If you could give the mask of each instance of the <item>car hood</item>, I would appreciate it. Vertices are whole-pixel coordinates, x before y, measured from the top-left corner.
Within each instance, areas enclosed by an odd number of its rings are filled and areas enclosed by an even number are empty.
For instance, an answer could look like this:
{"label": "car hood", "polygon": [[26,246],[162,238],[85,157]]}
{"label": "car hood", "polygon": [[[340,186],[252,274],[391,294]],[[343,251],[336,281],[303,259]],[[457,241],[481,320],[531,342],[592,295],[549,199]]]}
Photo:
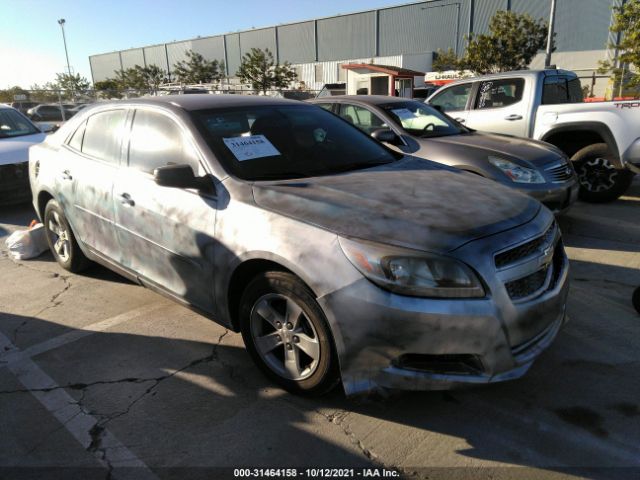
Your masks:
{"label": "car hood", "polygon": [[524,166],[530,166],[541,167],[559,161],[564,155],[552,145],[537,141],[523,138],[504,135],[474,132],[467,134],[446,136],[426,139],[414,138],[426,148],[440,146],[447,148],[454,148],[459,147],[462,153],[468,156],[481,156],[495,155],[508,159]]}
{"label": "car hood", "polygon": [[38,133],[34,134],[8,138],[0,138],[0,165],[5,165],[26,162],[28,161],[28,150],[30,146],[42,142],[47,135],[43,133]]}
{"label": "car hood", "polygon": [[539,212],[540,204],[529,197],[513,191],[494,182],[471,174],[412,157],[406,157],[402,160],[375,168],[322,177],[274,182],[261,182],[253,184],[253,194],[256,203],[261,207],[334,232],[341,235],[427,251],[450,251],[472,240],[515,227],[531,220]]}

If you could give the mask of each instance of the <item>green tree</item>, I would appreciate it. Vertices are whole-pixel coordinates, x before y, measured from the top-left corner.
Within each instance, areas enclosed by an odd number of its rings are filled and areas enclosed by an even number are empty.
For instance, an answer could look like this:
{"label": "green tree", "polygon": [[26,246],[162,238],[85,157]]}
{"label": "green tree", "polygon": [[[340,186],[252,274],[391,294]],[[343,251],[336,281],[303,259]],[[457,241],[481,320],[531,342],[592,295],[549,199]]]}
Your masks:
{"label": "green tree", "polygon": [[173,71],[180,83],[187,84],[212,83],[216,84],[220,83],[225,76],[225,66],[224,61],[215,60],[211,61],[206,60],[202,55],[189,49],[186,53],[187,59],[177,62],[174,66]]}
{"label": "green tree", "polygon": [[0,90],[0,102],[5,103],[10,103],[14,101],[14,95],[24,95],[29,99],[29,92],[26,90],[18,86],[15,86],[4,90]]}
{"label": "green tree", "polygon": [[54,85],[60,90],[64,90],[65,92],[73,94],[83,92],[89,89],[90,83],[87,79],[79,74],[57,73],[56,75],[56,79],[53,85]]}
{"label": "green tree", "polygon": [[440,72],[452,70],[461,70],[461,59],[457,55],[451,47],[446,51],[438,49],[434,57],[432,65],[432,70],[435,71]]}
{"label": "green tree", "polygon": [[119,83],[114,79],[105,79],[107,80],[99,81],[94,83],[94,87],[97,92],[101,93],[103,97],[110,98],[121,98],[120,87]]}
{"label": "green tree", "polygon": [[536,54],[546,46],[548,27],[546,22],[542,19],[535,20],[527,14],[520,14],[509,11],[498,11],[492,18],[489,25],[489,34],[473,35],[467,38],[467,45],[464,57],[459,61],[458,69],[468,69],[478,74],[484,74],[526,69]]}
{"label": "green tree", "polygon": [[[613,43],[608,47],[618,49],[618,65],[613,65],[610,61],[600,62],[599,73],[611,72],[612,76],[614,92],[629,88],[634,89],[640,87],[640,0],[630,0],[622,5],[614,8],[614,21],[610,28],[611,32],[618,34],[619,42]],[[633,70],[628,67],[633,65]]]}
{"label": "green tree", "polygon": [[296,81],[297,75],[288,62],[281,64],[276,64],[273,56],[269,49],[261,50],[263,49],[252,48],[250,52],[246,53],[243,57],[241,65],[236,74],[242,83],[249,85],[257,92],[262,91],[264,95],[270,88],[285,88],[289,86],[291,82]]}

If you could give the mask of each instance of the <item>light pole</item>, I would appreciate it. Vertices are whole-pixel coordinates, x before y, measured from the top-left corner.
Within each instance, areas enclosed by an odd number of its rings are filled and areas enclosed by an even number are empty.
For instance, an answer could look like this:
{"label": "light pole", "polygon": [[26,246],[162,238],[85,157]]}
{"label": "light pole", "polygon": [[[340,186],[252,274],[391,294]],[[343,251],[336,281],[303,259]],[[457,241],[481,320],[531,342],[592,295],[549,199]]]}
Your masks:
{"label": "light pole", "polygon": [[67,67],[68,74],[71,76],[71,70],[69,60],[65,34],[64,25],[66,22],[64,18],[58,20],[58,23],[61,27],[64,45]]}
{"label": "light pole", "polygon": [[548,68],[551,64],[551,58],[553,46],[554,26],[555,22],[556,4],[556,0],[551,0],[550,17],[548,29],[548,33],[546,51],[545,64],[545,68]]}

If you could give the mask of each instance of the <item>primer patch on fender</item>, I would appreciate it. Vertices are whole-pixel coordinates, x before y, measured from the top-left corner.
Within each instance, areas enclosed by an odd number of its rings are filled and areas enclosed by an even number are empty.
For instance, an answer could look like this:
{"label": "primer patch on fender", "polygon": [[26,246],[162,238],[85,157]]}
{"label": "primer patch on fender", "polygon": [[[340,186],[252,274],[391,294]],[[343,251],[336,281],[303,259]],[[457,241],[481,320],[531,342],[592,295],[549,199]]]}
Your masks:
{"label": "primer patch on fender", "polygon": [[250,136],[244,136],[227,138],[223,138],[224,143],[239,161],[243,161],[267,157],[280,155],[280,153],[264,135],[252,135]]}

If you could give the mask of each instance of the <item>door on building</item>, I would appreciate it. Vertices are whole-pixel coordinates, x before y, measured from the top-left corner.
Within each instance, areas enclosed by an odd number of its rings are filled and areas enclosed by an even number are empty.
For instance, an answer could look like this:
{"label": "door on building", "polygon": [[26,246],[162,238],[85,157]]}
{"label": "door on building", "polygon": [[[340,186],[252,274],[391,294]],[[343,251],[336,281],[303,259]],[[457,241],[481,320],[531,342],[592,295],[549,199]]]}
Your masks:
{"label": "door on building", "polygon": [[396,96],[407,98],[413,98],[413,79],[403,78],[395,80],[395,84]]}

